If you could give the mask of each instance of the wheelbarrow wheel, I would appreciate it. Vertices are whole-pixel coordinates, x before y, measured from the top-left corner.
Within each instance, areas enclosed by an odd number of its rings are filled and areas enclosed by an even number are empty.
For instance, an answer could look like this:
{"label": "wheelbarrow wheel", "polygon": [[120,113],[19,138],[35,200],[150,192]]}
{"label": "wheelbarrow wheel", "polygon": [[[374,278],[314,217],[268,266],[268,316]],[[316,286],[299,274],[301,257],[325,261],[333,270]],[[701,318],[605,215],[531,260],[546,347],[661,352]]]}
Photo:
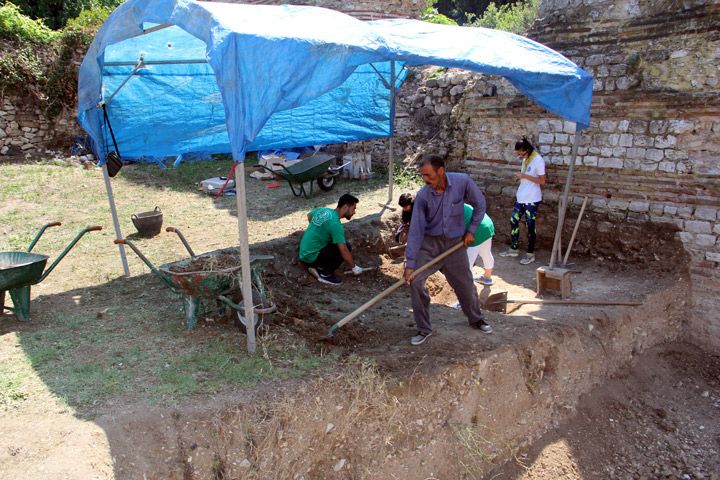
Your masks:
{"label": "wheelbarrow wheel", "polygon": [[[253,285],[252,295],[254,308],[256,316],[255,329],[256,336],[267,333],[272,322],[272,314],[276,309],[275,305],[267,298],[261,295],[257,287]],[[242,332],[247,333],[247,320],[245,316],[244,305],[242,298],[242,294],[238,293],[235,298],[236,302],[241,308],[235,312],[235,316],[234,323]]]}
{"label": "wheelbarrow wheel", "polygon": [[324,191],[328,191],[332,190],[335,184],[336,180],[336,176],[331,176],[325,175],[327,176],[322,176],[317,178],[317,183],[319,188]]}

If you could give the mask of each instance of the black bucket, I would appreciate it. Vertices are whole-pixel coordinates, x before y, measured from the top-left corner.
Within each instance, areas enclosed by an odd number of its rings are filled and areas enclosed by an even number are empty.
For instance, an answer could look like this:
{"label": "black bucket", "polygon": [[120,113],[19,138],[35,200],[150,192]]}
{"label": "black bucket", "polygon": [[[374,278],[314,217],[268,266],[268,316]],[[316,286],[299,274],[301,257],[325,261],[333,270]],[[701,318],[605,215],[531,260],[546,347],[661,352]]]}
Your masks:
{"label": "black bucket", "polygon": [[163,220],[163,215],[159,207],[155,207],[154,211],[151,211],[134,214],[131,217],[133,223],[141,236],[146,237],[152,237],[156,235],[161,231]]}

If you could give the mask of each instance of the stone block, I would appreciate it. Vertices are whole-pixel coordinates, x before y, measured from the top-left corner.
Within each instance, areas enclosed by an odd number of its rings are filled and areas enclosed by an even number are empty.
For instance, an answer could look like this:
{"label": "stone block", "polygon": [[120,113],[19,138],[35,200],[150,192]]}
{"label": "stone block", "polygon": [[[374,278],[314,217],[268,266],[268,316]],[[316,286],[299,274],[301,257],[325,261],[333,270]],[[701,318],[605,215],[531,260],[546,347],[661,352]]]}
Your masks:
{"label": "stone block", "polygon": [[620,135],[616,133],[615,133],[608,135],[608,145],[613,146],[611,147],[617,146],[619,145]]}
{"label": "stone block", "polygon": [[632,212],[644,213],[649,211],[650,207],[650,206],[649,202],[645,201],[631,201],[628,207],[628,209]]}
{"label": "stone block", "polygon": [[619,140],[619,145],[622,147],[632,147],[633,145],[633,135],[629,134],[621,134]]}
{"label": "stone block", "polygon": [[646,150],[643,148],[628,148],[626,154],[627,158],[634,159],[644,159],[645,157]]}
{"label": "stone block", "polygon": [[648,129],[648,122],[643,120],[631,120],[629,128],[630,133],[639,134],[643,134],[647,133]]}
{"label": "stone block", "polygon": [[713,233],[719,235],[720,235],[720,224],[715,224],[713,227]]}
{"label": "stone block", "polygon": [[650,172],[657,171],[658,167],[658,164],[653,162],[643,161],[640,165],[640,169],[641,171]]}
{"label": "stone block", "polygon": [[651,203],[649,208],[649,212],[654,215],[662,215],[664,210],[664,206],[662,203],[658,203],[652,202],[654,203]]}
{"label": "stone block", "polygon": [[589,67],[592,66],[598,66],[603,64],[605,60],[605,56],[598,54],[594,54],[596,55],[590,55],[585,58],[585,65]]}
{"label": "stone block", "polygon": [[554,119],[549,119],[548,121],[553,132],[561,132],[563,128],[563,124],[562,120]]}
{"label": "stone block", "polygon": [[563,132],[566,133],[571,134],[575,134],[576,132],[576,122],[564,121],[563,124]]}
{"label": "stone block", "polygon": [[618,122],[613,120],[604,120],[600,121],[599,126],[600,131],[607,133],[611,133],[616,131],[617,130]]}
{"label": "stone block", "polygon": [[598,161],[598,166],[604,168],[615,168],[619,169],[623,168],[623,160],[615,157],[609,158],[600,158]]}
{"label": "stone block", "polygon": [[555,142],[558,144],[563,145],[567,145],[569,142],[569,138],[568,134],[560,133],[556,133],[555,136]]}
{"label": "stone block", "polygon": [[664,151],[660,149],[659,149],[650,148],[646,150],[645,155],[645,159],[655,162],[658,162],[664,158]]}
{"label": "stone block", "polygon": [[600,155],[604,157],[611,157],[613,154],[613,149],[610,147],[604,147],[600,148]]}
{"label": "stone block", "polygon": [[654,137],[646,135],[636,135],[633,139],[633,145],[637,147],[652,147],[655,141]]}
{"label": "stone block", "polygon": [[668,131],[669,123],[667,120],[654,120],[650,121],[649,128],[649,133],[655,135],[664,134]]}
{"label": "stone block", "polygon": [[550,152],[551,149],[549,145],[540,145],[539,150],[541,155],[545,155]]}
{"label": "stone block", "polygon": [[685,120],[670,120],[668,132],[675,134],[679,134],[686,133],[694,129],[695,126],[693,121]]}
{"label": "stone block", "polygon": [[449,92],[451,96],[455,96],[463,93],[464,91],[464,87],[461,85],[454,85],[450,90],[450,92]]}
{"label": "stone block", "polygon": [[705,259],[709,261],[716,262],[720,262],[720,252],[706,252],[705,255]]}
{"label": "stone block", "polygon": [[693,243],[694,239],[694,235],[692,233],[684,232],[678,232],[677,234],[679,238],[680,241],[684,244]]}
{"label": "stone block", "polygon": [[683,150],[665,149],[664,154],[666,159],[676,161],[681,161],[689,159],[689,154]]}
{"label": "stone block", "polygon": [[708,234],[697,234],[695,237],[695,242],[697,246],[704,247],[711,247],[715,245],[717,240],[717,236]]}
{"label": "stone block", "polygon": [[543,133],[547,133],[551,132],[549,123],[547,119],[541,119],[537,121],[538,132]]}
{"label": "stone block", "polygon": [[629,202],[624,200],[620,200],[612,199],[608,201],[608,207],[613,210],[625,211],[627,210],[629,206]]}
{"label": "stone block", "polygon": [[659,136],[655,137],[655,147],[663,149],[673,147],[677,144],[677,138],[672,135],[666,135],[664,136]]}
{"label": "stone block", "polygon": [[665,162],[660,162],[658,165],[658,170],[662,172],[670,173],[674,173],[676,170],[676,164],[673,162],[663,161]]}
{"label": "stone block", "polygon": [[623,157],[625,156],[627,151],[626,147],[613,147],[613,156],[616,157]]}
{"label": "stone block", "polygon": [[582,157],[582,163],[583,165],[594,166],[598,166],[598,157],[589,155],[589,156]]}
{"label": "stone block", "polygon": [[706,221],[690,220],[686,220],[684,224],[684,230],[693,233],[704,233],[709,234],[712,230],[712,225],[710,222]]}
{"label": "stone block", "polygon": [[629,120],[622,120],[618,122],[618,130],[621,132],[628,132],[629,130],[630,123]]}
{"label": "stone block", "polygon": [[552,144],[554,140],[554,135],[549,133],[541,133],[538,138],[538,143],[541,144]]}
{"label": "stone block", "polygon": [[676,215],[684,219],[692,219],[693,209],[692,207],[684,206],[679,206],[681,207],[677,207]]}
{"label": "stone block", "polygon": [[694,213],[694,218],[701,220],[716,221],[718,214],[718,209],[714,207],[702,206],[697,206]]}

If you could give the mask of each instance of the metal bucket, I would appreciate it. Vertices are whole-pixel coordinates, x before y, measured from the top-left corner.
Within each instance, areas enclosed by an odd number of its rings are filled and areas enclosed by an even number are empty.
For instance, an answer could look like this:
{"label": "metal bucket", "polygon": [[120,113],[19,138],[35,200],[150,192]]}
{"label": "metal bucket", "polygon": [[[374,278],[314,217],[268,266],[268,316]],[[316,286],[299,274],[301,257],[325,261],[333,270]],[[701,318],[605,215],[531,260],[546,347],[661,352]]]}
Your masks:
{"label": "metal bucket", "polygon": [[155,207],[154,211],[151,211],[134,214],[131,217],[133,223],[141,236],[146,237],[152,237],[160,233],[163,221],[163,215],[159,207]]}

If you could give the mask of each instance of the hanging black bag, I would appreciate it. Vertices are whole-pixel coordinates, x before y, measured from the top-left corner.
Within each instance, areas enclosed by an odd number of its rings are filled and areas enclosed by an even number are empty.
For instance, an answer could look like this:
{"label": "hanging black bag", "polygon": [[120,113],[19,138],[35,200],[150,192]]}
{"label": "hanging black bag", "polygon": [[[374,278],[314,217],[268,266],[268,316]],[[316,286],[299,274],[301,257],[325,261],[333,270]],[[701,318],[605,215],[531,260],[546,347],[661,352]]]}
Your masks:
{"label": "hanging black bag", "polygon": [[114,151],[108,152],[105,159],[109,177],[115,177],[122,167],[123,163],[119,152],[117,144],[107,113],[105,104],[102,105],[105,123],[109,130],[113,141]]}

